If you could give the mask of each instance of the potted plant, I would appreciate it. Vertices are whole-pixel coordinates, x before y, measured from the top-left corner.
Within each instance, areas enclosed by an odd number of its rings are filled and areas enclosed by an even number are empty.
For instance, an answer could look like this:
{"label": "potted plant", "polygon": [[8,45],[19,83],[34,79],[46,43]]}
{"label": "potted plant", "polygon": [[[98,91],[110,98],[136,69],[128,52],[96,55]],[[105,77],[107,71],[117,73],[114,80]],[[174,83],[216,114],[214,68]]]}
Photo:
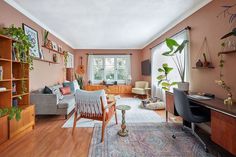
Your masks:
{"label": "potted plant", "polygon": [[187,91],[189,90],[189,82],[185,82],[185,63],[186,63],[185,59],[183,59],[181,58],[181,54],[183,51],[188,42],[188,40],[184,40],[181,44],[177,43],[178,42],[173,39],[169,38],[168,37],[165,41],[167,46],[169,49],[169,51],[162,53],[162,55],[171,57],[175,64],[178,71],[179,75],[181,79],[181,82],[177,82],[178,88],[182,90]]}
{"label": "potted plant", "polygon": [[163,90],[168,91],[169,91],[171,86],[174,86],[178,83],[174,82],[171,82],[168,78],[168,74],[174,69],[170,67],[169,67],[167,63],[164,63],[162,66],[162,68],[160,68],[159,67],[158,72],[162,73],[157,77],[158,81],[158,85],[162,84],[161,85]]}
{"label": "potted plant", "polygon": [[75,78],[77,81],[80,87],[80,89],[83,89],[83,77],[75,73]]}
{"label": "potted plant", "polygon": [[0,117],[4,117],[4,116],[8,115],[9,120],[11,120],[15,118],[18,122],[21,118],[21,115],[22,109],[21,109],[17,107],[13,107],[9,108],[0,108]]}

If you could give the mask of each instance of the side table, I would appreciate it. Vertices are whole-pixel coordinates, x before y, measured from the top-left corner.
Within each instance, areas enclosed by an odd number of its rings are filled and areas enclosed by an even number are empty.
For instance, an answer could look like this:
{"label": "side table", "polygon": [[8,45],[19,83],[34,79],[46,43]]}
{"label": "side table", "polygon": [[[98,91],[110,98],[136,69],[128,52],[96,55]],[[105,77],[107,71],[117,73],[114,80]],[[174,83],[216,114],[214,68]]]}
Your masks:
{"label": "side table", "polygon": [[126,110],[130,110],[132,108],[130,106],[126,105],[119,105],[115,107],[117,108],[115,109],[117,109],[122,111],[122,120],[121,129],[122,130],[118,131],[118,135],[124,137],[128,135],[128,130],[126,128],[125,114]]}

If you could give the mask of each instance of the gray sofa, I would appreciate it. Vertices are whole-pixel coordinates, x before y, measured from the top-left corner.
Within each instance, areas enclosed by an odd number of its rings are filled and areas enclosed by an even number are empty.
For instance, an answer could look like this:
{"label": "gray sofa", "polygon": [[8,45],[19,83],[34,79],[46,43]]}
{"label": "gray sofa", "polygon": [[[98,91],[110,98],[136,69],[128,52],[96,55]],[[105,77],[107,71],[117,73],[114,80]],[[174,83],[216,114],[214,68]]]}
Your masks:
{"label": "gray sofa", "polygon": [[[62,96],[58,93],[49,94],[45,94],[43,93],[43,89],[39,89],[41,90],[38,90],[31,92],[30,97],[31,104],[35,104],[36,115],[64,115],[67,120],[67,116],[75,107],[75,99],[74,94],[66,95]],[[55,89],[59,90],[60,87],[62,87],[62,85],[56,85],[49,88],[51,89]]]}

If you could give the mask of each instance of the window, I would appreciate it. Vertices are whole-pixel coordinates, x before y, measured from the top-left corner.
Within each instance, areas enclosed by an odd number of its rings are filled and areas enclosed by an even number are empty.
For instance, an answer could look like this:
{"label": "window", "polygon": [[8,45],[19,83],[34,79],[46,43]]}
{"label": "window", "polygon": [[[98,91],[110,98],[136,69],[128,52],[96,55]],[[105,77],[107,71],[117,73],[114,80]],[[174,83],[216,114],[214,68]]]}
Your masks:
{"label": "window", "polygon": [[88,70],[89,80],[91,80],[93,84],[94,83],[99,83],[103,81],[104,80],[108,82],[108,83],[112,83],[115,81],[117,81],[119,83],[125,83],[127,79],[127,77],[130,73],[130,55],[89,55],[88,66]]}
{"label": "window", "polygon": [[[172,72],[170,73],[168,77],[171,81],[180,82],[181,80],[176,67],[171,57],[167,57],[162,55],[162,53],[168,50],[168,48],[165,43],[164,41],[163,43],[161,43],[154,48],[152,50],[152,82],[151,80],[152,88],[152,96],[156,96],[162,99],[165,98],[162,96],[164,96],[163,92],[160,86],[158,86],[158,80],[156,79],[159,74],[158,69],[158,68],[162,66],[163,63],[168,63],[169,66],[174,68]],[[185,65],[185,74],[186,72],[185,79],[187,81],[189,81],[189,57],[188,46],[186,46],[180,57],[181,57],[186,61],[184,67]],[[188,30],[185,30],[172,37],[174,39],[179,43],[180,43],[184,40],[189,40],[188,34]]]}

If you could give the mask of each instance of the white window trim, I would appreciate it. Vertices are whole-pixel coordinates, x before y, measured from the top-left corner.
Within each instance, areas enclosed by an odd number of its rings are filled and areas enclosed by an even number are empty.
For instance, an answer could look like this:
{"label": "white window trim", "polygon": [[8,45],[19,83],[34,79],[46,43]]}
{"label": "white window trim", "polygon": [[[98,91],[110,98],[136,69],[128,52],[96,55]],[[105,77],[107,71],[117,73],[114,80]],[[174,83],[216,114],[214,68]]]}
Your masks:
{"label": "white window trim", "polygon": [[[89,60],[89,64],[88,62],[89,66],[88,71],[89,77],[88,75],[89,81],[90,79],[92,83],[95,84],[101,83],[104,80],[106,80],[108,84],[109,83],[114,83],[112,82],[117,81],[118,84],[125,84],[127,80],[126,79],[124,80],[118,80],[118,76],[117,69],[118,71],[117,62],[117,58],[126,58],[126,64],[127,64],[125,69],[127,70],[126,73],[127,71],[127,76],[131,74],[130,56],[131,55],[91,55],[91,56]],[[96,58],[102,58],[103,60],[103,68],[104,70],[103,75],[103,79],[101,80],[94,80],[93,62],[93,60]],[[116,72],[115,73],[114,80],[109,81],[107,80],[105,78],[106,74],[105,65],[105,58],[114,58],[114,63],[115,67],[114,67]]]}

